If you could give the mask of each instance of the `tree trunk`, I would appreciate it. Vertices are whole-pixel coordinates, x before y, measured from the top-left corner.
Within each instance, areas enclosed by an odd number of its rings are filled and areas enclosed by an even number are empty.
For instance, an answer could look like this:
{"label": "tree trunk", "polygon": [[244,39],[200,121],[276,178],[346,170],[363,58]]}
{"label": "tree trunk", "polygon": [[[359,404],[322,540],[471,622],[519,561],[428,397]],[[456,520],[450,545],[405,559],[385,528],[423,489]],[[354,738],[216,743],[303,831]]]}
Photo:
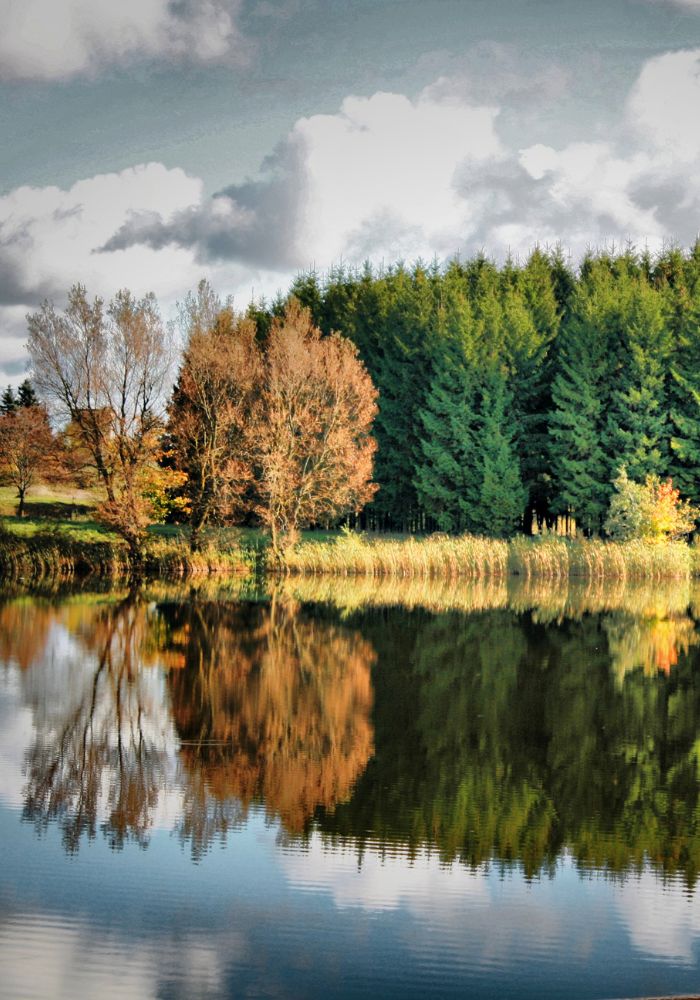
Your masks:
{"label": "tree trunk", "polygon": [[25,513],[25,498],[26,490],[22,488],[19,489],[17,494],[18,498],[17,517],[19,519],[23,518]]}
{"label": "tree trunk", "polygon": [[138,580],[142,578],[144,571],[144,554],[143,539],[131,536],[127,539],[129,555],[129,568],[131,577]]}

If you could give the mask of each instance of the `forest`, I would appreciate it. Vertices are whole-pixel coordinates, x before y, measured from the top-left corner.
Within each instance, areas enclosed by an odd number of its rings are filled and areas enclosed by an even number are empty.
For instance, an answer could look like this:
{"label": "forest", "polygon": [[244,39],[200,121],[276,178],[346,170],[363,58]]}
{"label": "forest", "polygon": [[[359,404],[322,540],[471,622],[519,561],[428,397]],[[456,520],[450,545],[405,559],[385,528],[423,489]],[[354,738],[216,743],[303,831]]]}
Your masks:
{"label": "forest", "polygon": [[324,331],[339,329],[355,343],[379,393],[375,479],[379,488],[361,523],[384,529],[462,531],[504,536],[570,514],[587,534],[601,532],[618,470],[624,466],[630,479],[640,483],[648,476],[669,477],[690,501],[700,501],[700,245],[686,253],[675,247],[655,257],[632,251],[590,254],[575,271],[559,251],[535,250],[524,264],[509,260],[500,268],[482,254],[469,261],[452,260],[446,267],[396,266],[379,273],[367,267],[360,274],[337,268],[322,280],[314,273],[300,276],[291,289]]}
{"label": "forest", "polygon": [[[15,484],[20,503],[37,477],[52,475],[97,484],[104,497],[98,513],[138,560],[149,524],[162,519],[189,524],[193,553],[210,524],[260,524],[269,531],[274,552],[288,550],[302,528],[340,526],[384,532],[470,534],[501,538],[547,531],[590,536],[683,538],[693,532],[700,502],[700,240],[688,251],[672,247],[655,256],[628,248],[588,254],[575,268],[560,250],[535,249],[525,261],[507,260],[500,266],[484,255],[438,263],[300,273],[286,294],[239,309],[232,299],[221,299],[204,280],[180,302],[177,323],[164,324],[153,295],[138,300],[122,289],[108,305],[74,285],[64,312],[47,302],[28,318],[31,377],[16,400],[8,388],[0,417],[0,462],[5,481]],[[44,403],[60,431],[52,436]]]}

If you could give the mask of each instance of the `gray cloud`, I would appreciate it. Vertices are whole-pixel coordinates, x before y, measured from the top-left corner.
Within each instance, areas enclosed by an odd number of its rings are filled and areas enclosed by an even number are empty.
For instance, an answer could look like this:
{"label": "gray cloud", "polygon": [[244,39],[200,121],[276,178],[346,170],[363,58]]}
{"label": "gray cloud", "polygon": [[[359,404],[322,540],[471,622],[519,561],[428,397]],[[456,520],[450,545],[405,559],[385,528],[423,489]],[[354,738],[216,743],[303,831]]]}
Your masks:
{"label": "gray cloud", "polygon": [[138,3],[116,3],[112,0],[20,0],[1,0],[2,30],[0,37],[0,78],[54,80],[83,75],[95,76],[110,67],[128,65],[136,60],[211,63],[244,57],[250,46],[238,29],[238,18],[242,0],[142,0]]}
{"label": "gray cloud", "polygon": [[157,250],[170,245],[193,249],[199,262],[237,261],[274,270],[284,270],[300,266],[302,254],[298,241],[308,183],[306,173],[304,144],[300,136],[294,134],[263,162],[259,178],[228,186],[215,194],[208,202],[179,211],[166,221],[156,213],[136,213],[100,248],[100,252],[110,252],[141,244]]}
{"label": "gray cloud", "polygon": [[669,232],[673,234],[674,241],[684,245],[692,245],[700,232],[700,191],[690,189],[686,178],[680,175],[672,176],[660,176],[652,174],[641,178],[630,187],[630,193],[635,203],[646,209],[652,210]]}
{"label": "gray cloud", "polygon": [[0,361],[0,371],[4,375],[10,378],[14,378],[25,373],[28,367],[28,361],[27,356],[5,361]]}
{"label": "gray cloud", "polygon": [[15,240],[10,239],[0,243],[0,306],[12,306],[16,305],[31,306],[38,305],[43,299],[51,296],[56,290],[49,283],[42,281],[38,283],[32,282],[27,273],[23,255],[24,251],[22,238]]}
{"label": "gray cloud", "polygon": [[426,88],[425,94],[436,100],[456,99],[475,104],[499,104],[518,111],[524,108],[546,106],[567,96],[571,91],[574,79],[571,69],[556,61],[543,62],[541,56],[528,53],[512,45],[491,41],[484,41],[470,48],[464,55],[458,56],[445,52],[426,53],[418,62],[417,71],[435,77],[435,82]]}

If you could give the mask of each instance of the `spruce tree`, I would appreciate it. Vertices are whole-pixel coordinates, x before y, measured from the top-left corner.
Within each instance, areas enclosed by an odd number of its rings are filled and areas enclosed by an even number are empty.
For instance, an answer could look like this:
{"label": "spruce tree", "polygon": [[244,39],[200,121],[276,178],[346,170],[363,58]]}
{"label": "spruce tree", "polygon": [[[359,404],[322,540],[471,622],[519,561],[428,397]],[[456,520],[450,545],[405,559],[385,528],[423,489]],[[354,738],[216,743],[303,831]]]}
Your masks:
{"label": "spruce tree", "polygon": [[505,372],[494,366],[486,375],[483,389],[479,441],[481,471],[478,506],[475,511],[477,528],[489,536],[506,537],[513,534],[521,524],[527,496],[522,480],[515,444],[512,417],[512,397],[508,389]]}
{"label": "spruce tree", "polygon": [[519,449],[524,483],[528,492],[528,511],[525,524],[527,530],[534,521],[543,522],[549,516],[552,499],[552,482],[550,472],[548,417],[552,407],[551,388],[554,365],[556,340],[559,332],[563,309],[557,297],[555,270],[561,263],[558,258],[552,259],[537,248],[527,261],[521,276],[521,289],[534,329],[515,357],[517,382],[514,386],[516,407],[522,415],[519,436]]}
{"label": "spruce tree", "polygon": [[8,385],[0,399],[0,411],[4,416],[15,412],[19,405],[14,393],[12,386]]}
{"label": "spruce tree", "polygon": [[378,415],[375,424],[378,449],[375,465],[375,480],[380,486],[374,506],[385,518],[387,526],[410,531],[420,526],[422,512],[414,485],[415,464],[421,452],[418,412],[428,392],[432,351],[432,338],[435,326],[435,298],[433,288],[425,271],[419,267],[412,274],[400,266],[380,282],[377,291],[383,292],[385,303],[381,306],[379,330],[378,361],[375,371],[369,368],[380,394]]}
{"label": "spruce tree", "polygon": [[664,313],[662,296],[643,278],[633,278],[628,288],[624,288],[625,278],[621,277],[616,283],[621,308],[620,325],[619,364],[611,397],[605,446],[608,454],[618,467],[624,465],[631,480],[642,481],[650,474],[667,475],[670,459],[670,442],[668,384],[670,353],[670,333]]}
{"label": "spruce tree", "polygon": [[18,406],[26,408],[30,408],[38,405],[39,401],[30,380],[26,378],[20,385],[18,389],[17,402]]}
{"label": "spruce tree", "polygon": [[478,500],[478,460],[475,441],[476,422],[473,353],[474,326],[469,304],[463,291],[448,277],[443,287],[443,300],[438,311],[438,336],[433,364],[433,376],[424,404],[418,412],[419,422],[420,453],[416,457],[414,483],[419,503],[427,516],[443,531],[459,531],[473,527],[474,510]]}
{"label": "spruce tree", "polygon": [[554,480],[554,511],[561,514],[571,514],[587,534],[599,533],[610,493],[610,465],[604,446],[606,414],[611,392],[610,371],[616,360],[610,353],[615,337],[617,306],[615,282],[606,262],[587,260],[585,274],[572,297],[569,314],[560,334],[557,355],[557,372],[552,385],[552,409],[549,422],[551,467]]}
{"label": "spruce tree", "polygon": [[671,418],[672,426],[670,471],[675,484],[684,496],[691,498],[696,503],[700,498],[700,281],[689,296],[683,296],[684,304],[679,325],[677,345],[671,364],[672,381],[671,386]]}

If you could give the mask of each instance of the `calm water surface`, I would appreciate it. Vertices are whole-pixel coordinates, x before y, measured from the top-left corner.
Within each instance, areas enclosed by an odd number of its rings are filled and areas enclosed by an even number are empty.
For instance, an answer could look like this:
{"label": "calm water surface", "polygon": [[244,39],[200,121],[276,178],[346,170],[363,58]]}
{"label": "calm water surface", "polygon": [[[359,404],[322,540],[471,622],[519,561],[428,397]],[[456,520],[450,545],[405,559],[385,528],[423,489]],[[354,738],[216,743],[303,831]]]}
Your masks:
{"label": "calm water surface", "polygon": [[4,997],[428,997],[609,998],[700,992],[700,595],[686,587],[533,587],[516,581],[478,586],[301,581],[268,594],[152,588],[141,593],[4,595],[0,601],[0,993]]}

